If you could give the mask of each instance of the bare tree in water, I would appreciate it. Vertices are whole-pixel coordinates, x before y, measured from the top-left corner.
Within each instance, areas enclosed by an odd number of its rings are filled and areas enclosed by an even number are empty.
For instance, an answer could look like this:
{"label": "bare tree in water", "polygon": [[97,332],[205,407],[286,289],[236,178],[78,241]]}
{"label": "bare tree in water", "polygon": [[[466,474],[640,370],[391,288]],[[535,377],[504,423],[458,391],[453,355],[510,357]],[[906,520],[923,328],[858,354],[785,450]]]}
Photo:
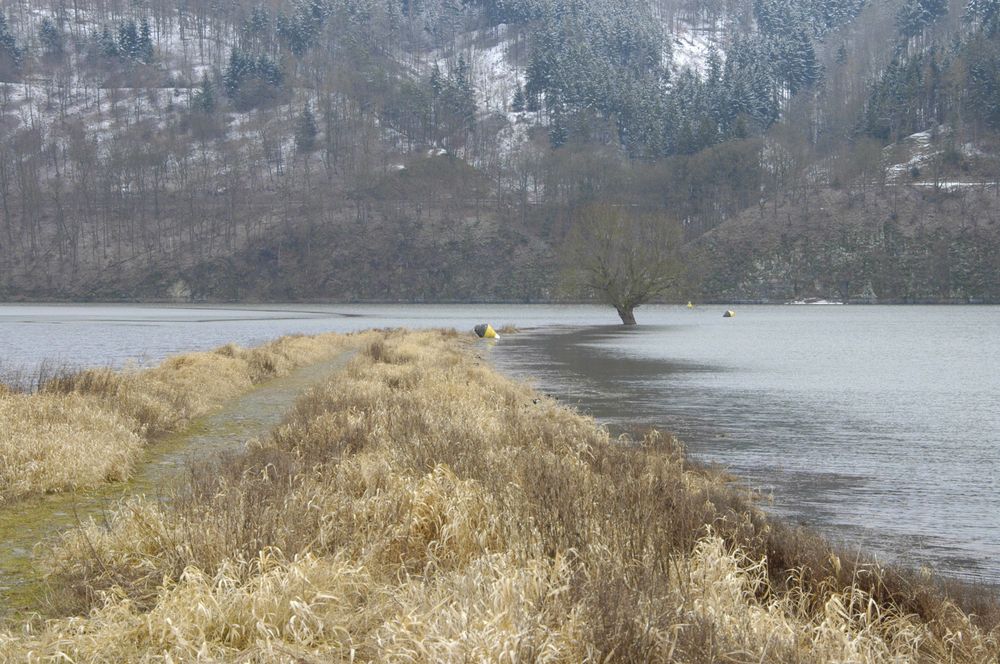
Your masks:
{"label": "bare tree in water", "polygon": [[643,213],[621,206],[604,204],[585,207],[576,219],[563,248],[564,275],[568,286],[574,292],[599,298],[614,307],[625,325],[635,325],[635,308],[665,294],[675,283],[681,271],[680,248],[683,235],[678,224],[663,214]]}

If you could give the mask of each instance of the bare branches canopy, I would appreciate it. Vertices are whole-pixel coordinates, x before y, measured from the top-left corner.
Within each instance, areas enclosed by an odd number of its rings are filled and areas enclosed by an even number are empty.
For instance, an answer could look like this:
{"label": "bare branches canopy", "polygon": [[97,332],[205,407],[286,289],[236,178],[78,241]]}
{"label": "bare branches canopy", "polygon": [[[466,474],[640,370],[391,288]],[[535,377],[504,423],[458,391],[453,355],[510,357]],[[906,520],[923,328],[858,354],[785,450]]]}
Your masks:
{"label": "bare branches canopy", "polygon": [[603,204],[585,207],[580,212],[563,248],[564,274],[567,286],[575,292],[598,298],[614,307],[625,325],[635,325],[634,309],[667,293],[674,285],[681,271],[679,251],[682,240],[682,233],[678,224],[662,213],[639,212],[626,206]]}

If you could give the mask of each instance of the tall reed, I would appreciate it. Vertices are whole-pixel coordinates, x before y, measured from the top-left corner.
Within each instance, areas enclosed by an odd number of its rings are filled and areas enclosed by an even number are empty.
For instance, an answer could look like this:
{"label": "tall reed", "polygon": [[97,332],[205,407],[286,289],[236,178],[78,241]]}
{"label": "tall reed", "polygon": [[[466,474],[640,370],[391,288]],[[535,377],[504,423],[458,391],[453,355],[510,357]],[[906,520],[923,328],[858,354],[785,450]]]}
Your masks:
{"label": "tall reed", "polygon": [[329,357],[343,349],[346,338],[333,334],[315,337],[287,336],[256,348],[246,349],[230,344],[210,352],[189,353],[168,358],[156,367],[144,370],[128,369],[120,371],[104,368],[77,371],[48,367],[39,371],[26,394],[7,388],[0,389],[0,505],[34,493],[62,491],[128,477],[144,445],[159,435],[175,431],[264,380],[285,374],[297,367]]}
{"label": "tall reed", "polygon": [[995,603],[978,601],[985,614],[975,618],[962,606],[970,597],[944,593],[932,579],[884,569],[837,553],[820,539],[774,522],[759,513],[750,495],[717,473],[689,466],[678,441],[653,431],[640,440],[613,439],[594,422],[496,374],[471,344],[451,334],[386,332],[371,343],[341,376],[303,396],[284,423],[251,450],[196,464],[185,487],[167,504],[136,499],[121,506],[106,524],[90,524],[65,536],[47,560],[54,601],[65,616],[12,627],[0,637],[0,659],[96,661],[391,662],[988,662],[1000,655]]}

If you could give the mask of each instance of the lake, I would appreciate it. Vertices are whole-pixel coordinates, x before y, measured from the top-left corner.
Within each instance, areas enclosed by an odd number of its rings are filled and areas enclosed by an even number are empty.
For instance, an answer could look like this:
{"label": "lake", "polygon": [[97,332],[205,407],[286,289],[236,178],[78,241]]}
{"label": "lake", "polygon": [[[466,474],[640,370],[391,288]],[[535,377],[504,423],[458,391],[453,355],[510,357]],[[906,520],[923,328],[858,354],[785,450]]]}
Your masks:
{"label": "lake", "polygon": [[640,327],[629,330],[614,326],[539,331],[504,339],[496,354],[509,372],[536,377],[537,386],[615,426],[645,424],[676,432],[697,460],[723,467],[774,497],[771,508],[794,522],[816,527],[833,540],[878,554],[881,560],[928,567],[952,576],[992,583],[1000,583],[1000,368],[1000,307],[934,307],[740,306],[734,319],[722,319],[722,307],[639,309]]}
{"label": "lake", "polygon": [[653,426],[678,433],[696,460],[722,466],[773,497],[770,509],[795,522],[815,527],[835,541],[876,553],[883,560],[928,567],[947,575],[991,583],[1000,583],[1000,347],[997,343],[1000,307],[744,306],[733,319],[722,319],[723,307],[645,307],[638,310],[639,328],[623,329],[612,310],[598,307],[489,305],[284,305],[219,307],[70,305],[0,305],[0,367],[9,372],[29,372],[44,360],[58,364],[120,366],[129,362],[152,363],[171,353],[210,348],[230,342],[252,345],[288,333],[344,332],[375,327],[455,327],[466,331],[479,321],[516,325],[525,330],[484,348],[497,366],[510,374],[531,379],[537,387],[615,427]]}
{"label": "lake", "polygon": [[56,365],[87,366],[120,366],[133,361],[141,365],[157,362],[169,354],[213,348],[232,342],[244,345],[256,345],[286,334],[314,334],[331,331],[348,332],[371,328],[400,327],[422,328],[447,327],[469,329],[481,319],[530,326],[549,325],[587,325],[603,318],[601,310],[590,307],[533,307],[502,305],[282,305],[240,306],[94,305],[26,305],[0,304],[0,374],[34,370],[42,361]]}

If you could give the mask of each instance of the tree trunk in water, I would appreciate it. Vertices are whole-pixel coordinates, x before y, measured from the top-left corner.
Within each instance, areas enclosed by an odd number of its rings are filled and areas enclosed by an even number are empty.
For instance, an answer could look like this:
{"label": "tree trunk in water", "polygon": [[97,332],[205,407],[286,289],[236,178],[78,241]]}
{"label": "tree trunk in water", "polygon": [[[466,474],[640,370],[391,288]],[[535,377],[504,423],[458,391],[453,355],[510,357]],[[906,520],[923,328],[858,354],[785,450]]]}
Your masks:
{"label": "tree trunk in water", "polygon": [[633,313],[634,309],[633,307],[624,307],[618,306],[616,309],[624,325],[629,326],[633,326],[637,324]]}

